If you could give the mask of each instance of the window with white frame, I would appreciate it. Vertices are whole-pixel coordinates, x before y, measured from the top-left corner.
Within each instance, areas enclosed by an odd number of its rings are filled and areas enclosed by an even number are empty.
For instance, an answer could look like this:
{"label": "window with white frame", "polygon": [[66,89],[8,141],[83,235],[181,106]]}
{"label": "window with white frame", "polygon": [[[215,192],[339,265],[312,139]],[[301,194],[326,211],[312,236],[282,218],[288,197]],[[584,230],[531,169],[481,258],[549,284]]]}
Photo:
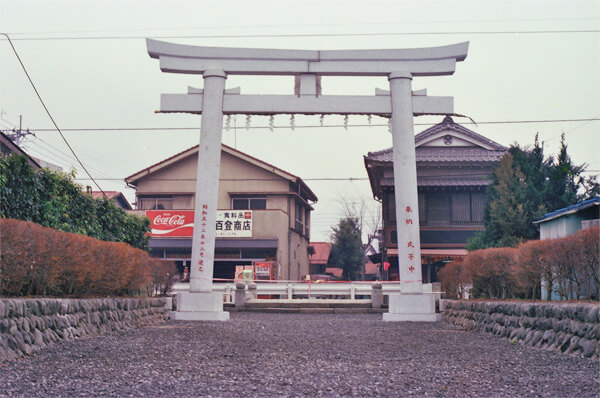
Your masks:
{"label": "window with white frame", "polygon": [[231,200],[231,209],[236,210],[266,210],[266,197],[233,197]]}
{"label": "window with white frame", "polygon": [[163,197],[138,197],[138,209],[143,210],[169,210],[173,209],[173,201],[172,197]]}

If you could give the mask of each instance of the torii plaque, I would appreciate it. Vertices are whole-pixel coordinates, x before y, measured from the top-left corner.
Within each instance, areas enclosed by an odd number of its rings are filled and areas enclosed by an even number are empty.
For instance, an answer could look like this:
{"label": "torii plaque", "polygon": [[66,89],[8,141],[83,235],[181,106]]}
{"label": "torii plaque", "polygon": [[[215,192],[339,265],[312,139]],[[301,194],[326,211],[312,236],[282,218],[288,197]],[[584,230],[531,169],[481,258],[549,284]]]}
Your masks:
{"label": "torii plaque", "polygon": [[[412,92],[412,78],[417,76],[453,75],[457,62],[467,58],[468,42],[439,47],[413,49],[308,51],[294,50],[206,47],[182,45],[147,39],[148,52],[151,57],[159,59],[161,71],[170,73],[203,74],[204,89],[188,88],[188,94],[162,94],[161,99],[161,112],[180,112],[202,114],[195,205],[195,214],[190,275],[190,292],[180,294],[174,319],[227,320],[229,314],[222,312],[222,298],[212,291],[216,217],[223,115],[237,114],[256,115],[295,114],[373,114],[391,117],[396,215],[401,294],[390,297],[390,312],[383,315],[383,320],[437,321],[433,295],[423,294],[422,284],[413,116],[428,114],[453,114],[453,97],[428,97],[425,90]],[[241,95],[239,89],[225,90],[225,81],[228,75],[292,75],[296,77],[295,95]],[[390,83],[390,91],[376,90],[375,96],[347,96],[321,95],[320,76],[387,76]]]}

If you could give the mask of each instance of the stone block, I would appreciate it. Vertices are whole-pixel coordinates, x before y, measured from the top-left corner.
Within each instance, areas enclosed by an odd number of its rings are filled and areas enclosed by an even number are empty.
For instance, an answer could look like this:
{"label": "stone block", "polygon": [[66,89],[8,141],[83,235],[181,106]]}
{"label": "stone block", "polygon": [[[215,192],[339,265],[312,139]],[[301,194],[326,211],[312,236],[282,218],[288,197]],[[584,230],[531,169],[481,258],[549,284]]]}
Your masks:
{"label": "stone block", "polygon": [[435,313],[435,297],[430,294],[405,293],[393,294],[389,296],[389,312],[383,314],[383,321],[410,321],[433,322],[437,322],[441,321],[441,314]]}
{"label": "stone block", "polygon": [[382,287],[381,283],[373,283],[372,286],[371,303],[371,307],[374,308],[380,308],[383,306],[384,300],[383,294]]}
{"label": "stone block", "polygon": [[177,310],[170,313],[170,318],[176,320],[188,320],[225,321],[229,319],[229,313],[223,311],[223,298],[221,293],[217,292],[182,292],[177,295]]}

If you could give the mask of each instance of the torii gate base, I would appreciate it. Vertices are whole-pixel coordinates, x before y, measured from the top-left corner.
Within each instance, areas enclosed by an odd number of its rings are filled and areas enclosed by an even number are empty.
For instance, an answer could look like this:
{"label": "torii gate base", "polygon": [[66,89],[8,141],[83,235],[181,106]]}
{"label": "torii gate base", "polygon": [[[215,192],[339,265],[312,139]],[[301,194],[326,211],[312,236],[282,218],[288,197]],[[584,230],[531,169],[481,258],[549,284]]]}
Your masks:
{"label": "torii gate base", "polygon": [[169,317],[173,320],[215,321],[225,321],[229,320],[229,313],[223,310],[223,300],[222,293],[218,292],[183,292],[178,293],[176,302],[177,310],[170,312]]}
{"label": "torii gate base", "polygon": [[389,312],[383,314],[383,321],[410,321],[433,322],[437,322],[441,321],[441,314],[435,312],[435,298],[433,294],[415,293],[402,293],[389,295]]}

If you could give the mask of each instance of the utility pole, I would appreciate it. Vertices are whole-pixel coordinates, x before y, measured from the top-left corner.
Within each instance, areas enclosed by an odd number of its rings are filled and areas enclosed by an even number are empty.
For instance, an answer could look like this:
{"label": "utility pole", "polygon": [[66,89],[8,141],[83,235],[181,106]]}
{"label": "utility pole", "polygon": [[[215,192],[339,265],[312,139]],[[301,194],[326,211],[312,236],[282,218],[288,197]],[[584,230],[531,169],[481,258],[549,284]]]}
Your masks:
{"label": "utility pole", "polygon": [[7,131],[5,133],[11,141],[13,141],[16,145],[20,146],[24,138],[28,135],[33,135],[33,133],[28,129],[24,130],[23,132],[22,125],[22,115],[20,115],[19,118],[19,128],[13,128],[11,132]]}

